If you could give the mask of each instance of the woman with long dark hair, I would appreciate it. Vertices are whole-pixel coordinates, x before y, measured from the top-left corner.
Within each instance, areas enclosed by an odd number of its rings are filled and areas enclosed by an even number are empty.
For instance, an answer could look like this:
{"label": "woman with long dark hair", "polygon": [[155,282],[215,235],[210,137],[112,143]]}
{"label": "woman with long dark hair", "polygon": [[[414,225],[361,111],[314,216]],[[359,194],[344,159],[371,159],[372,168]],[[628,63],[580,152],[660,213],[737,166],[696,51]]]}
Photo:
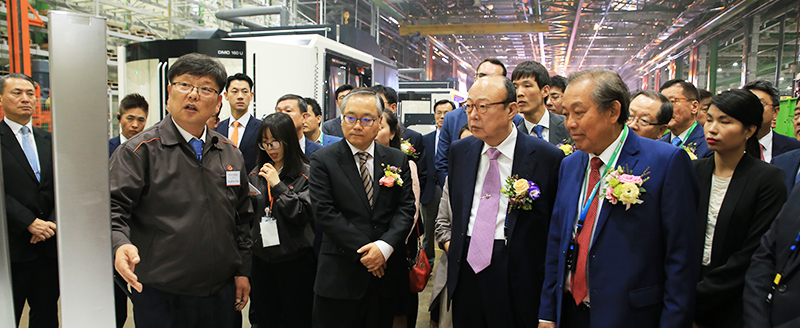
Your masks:
{"label": "woman with long dark hair", "polygon": [[695,312],[695,325],[699,327],[723,327],[730,328],[743,327],[743,294],[745,274],[762,236],[768,229],[787,198],[783,170],[760,160],[760,146],[757,139],[757,132],[762,122],[763,106],[757,97],[748,91],[730,90],[715,96],[708,111],[704,128],[707,144],[714,155],[694,162],[700,189],[700,196],[697,209],[699,241],[702,265],[702,275],[697,287],[697,302]]}
{"label": "woman with long dark hair", "polygon": [[258,152],[257,165],[249,176],[250,183],[259,191],[253,198],[257,221],[253,225],[252,231],[253,243],[253,260],[251,282],[251,301],[250,320],[253,326],[284,327],[311,327],[311,323],[316,265],[312,245],[314,235],[312,225],[313,217],[310,201],[308,186],[309,162],[300,147],[293,121],[289,115],[282,113],[275,113],[268,116],[262,121],[257,138]]}
{"label": "woman with long dark hair", "polygon": [[[408,282],[404,286],[408,289],[404,291],[407,299],[402,300],[398,300],[395,310],[394,328],[416,327],[416,322],[418,307],[418,293],[411,293]],[[399,126],[399,122],[395,114],[387,109],[383,109],[381,128],[376,137],[376,142],[382,145],[392,147],[397,149],[401,149],[401,141]],[[417,239],[419,235],[417,230],[420,202],[419,204],[420,190],[419,179],[415,162],[410,159],[411,155],[407,154],[409,157],[409,162],[410,172],[412,179],[412,188],[415,198],[416,211],[414,217],[410,233],[406,241],[406,251],[408,256],[415,256],[417,251]]]}

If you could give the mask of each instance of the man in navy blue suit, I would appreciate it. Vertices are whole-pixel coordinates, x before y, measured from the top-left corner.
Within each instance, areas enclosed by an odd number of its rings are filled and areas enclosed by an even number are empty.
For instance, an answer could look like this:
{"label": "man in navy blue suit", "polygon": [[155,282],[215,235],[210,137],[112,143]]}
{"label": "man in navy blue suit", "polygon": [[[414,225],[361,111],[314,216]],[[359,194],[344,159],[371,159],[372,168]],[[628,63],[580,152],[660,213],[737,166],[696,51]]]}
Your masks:
{"label": "man in navy blue suit", "polygon": [[[460,107],[445,116],[438,142],[435,158],[435,167],[439,181],[443,182],[447,176],[448,172],[448,157],[450,144],[459,139],[459,132],[463,126],[467,124],[468,120],[464,107]],[[483,77],[495,75],[506,76],[507,71],[503,63],[495,58],[488,58],[481,62],[478,67],[475,76],[476,81]],[[521,115],[516,115],[513,119],[515,126],[521,124],[524,120]]]}
{"label": "man in navy blue suit", "polygon": [[784,171],[785,175],[787,190],[788,194],[792,192],[794,186],[800,182],[800,165],[800,149],[796,149],[777,156],[772,159],[771,164],[776,165]]}
{"label": "man in navy blue suit", "polygon": [[335,136],[326,134],[320,130],[320,124],[322,121],[322,111],[320,106],[315,99],[307,97],[303,99],[307,102],[308,114],[309,114],[303,124],[303,132],[306,138],[319,144],[324,147],[342,140],[342,138]]}
{"label": "man in navy blue suit", "polygon": [[288,94],[279,98],[274,111],[288,114],[293,120],[300,144],[302,150],[307,158],[311,159],[312,154],[323,146],[306,138],[303,132],[303,125],[309,115],[308,110],[308,106],[304,99],[300,96],[292,94]]}
{"label": "man in navy blue suit", "polygon": [[225,136],[240,149],[245,161],[245,167],[248,172],[252,171],[256,164],[257,155],[256,144],[257,136],[261,121],[251,115],[247,110],[252,99],[253,91],[253,80],[248,76],[242,73],[238,73],[227,78],[226,90],[224,95],[230,106],[231,112],[231,118],[225,119],[217,125],[215,131]]}
{"label": "man in navy blue suit", "polygon": [[[629,90],[617,73],[606,70],[588,70],[571,74],[564,96],[563,106],[567,118],[565,122],[578,150],[563,161],[560,169],[558,190],[549,233],[545,277],[539,313],[540,327],[692,327],[695,290],[701,263],[696,243],[695,212],[699,191],[692,164],[685,150],[664,143],[640,137],[625,126],[629,108]],[[606,172],[619,167],[634,176],[644,176],[643,189],[637,188],[621,196],[618,203],[612,204],[606,197],[607,183],[604,178]],[[623,201],[636,202],[628,207]],[[636,179],[630,176],[628,182],[635,183]]]}
{"label": "man in navy blue suit", "polygon": [[126,141],[144,130],[146,124],[149,108],[148,104],[145,98],[137,93],[133,93],[126,96],[121,100],[118,112],[116,116],[120,125],[120,135],[109,140],[109,157],[115,151],[117,147]]}
{"label": "man in navy blue suit", "polygon": [[762,125],[758,133],[759,142],[761,146],[761,159],[767,162],[771,162],[773,158],[789,151],[800,148],[800,141],[790,137],[779,134],[771,129],[771,123],[777,116],[779,112],[779,92],[770,81],[763,80],[756,80],[746,84],[743,89],[748,90],[757,96],[763,105],[763,116]]}
{"label": "man in navy blue suit", "polygon": [[[454,327],[536,327],[540,293],[542,288],[547,234],[558,184],[558,169],[564,155],[562,151],[544,141],[517,130],[512,120],[517,113],[516,93],[513,83],[505,76],[491,76],[477,80],[470,90],[466,107],[473,136],[454,142],[450,154],[449,179],[445,188],[449,197],[445,199],[451,210],[452,238],[445,246],[449,258],[447,286],[452,306]],[[538,188],[533,195],[533,186],[523,181],[524,187],[519,187],[531,206],[526,209],[516,205],[501,190],[510,176],[529,181]]]}
{"label": "man in navy blue suit", "polygon": [[423,142],[425,150],[421,155],[422,159],[420,166],[424,166],[426,173],[425,183],[421,187],[420,202],[422,206],[422,212],[425,229],[424,236],[424,248],[430,264],[432,265],[435,257],[434,247],[435,241],[434,235],[435,223],[442,194],[442,186],[445,181],[438,181],[434,165],[434,161],[438,137],[441,131],[442,125],[446,114],[454,110],[456,106],[452,101],[445,99],[437,101],[434,105],[434,115],[436,126],[436,130],[423,136]]}
{"label": "man in navy blue suit", "polygon": [[324,134],[329,135],[338,136],[336,137],[344,138],[342,127],[342,123],[341,116],[337,111],[341,108],[341,103],[348,93],[354,89],[353,85],[345,84],[340,86],[336,89],[334,93],[336,108],[333,109],[336,116],[335,118],[328,120],[321,124],[320,129]]}
{"label": "man in navy blue suit", "polygon": [[678,79],[674,79],[664,83],[660,88],[660,92],[669,99],[673,106],[673,117],[668,126],[671,132],[661,137],[661,141],[670,143],[675,146],[693,148],[697,157],[702,158],[712,155],[706,143],[703,127],[696,122],[696,116],[699,109],[699,95],[697,89],[693,84],[683,80]]}

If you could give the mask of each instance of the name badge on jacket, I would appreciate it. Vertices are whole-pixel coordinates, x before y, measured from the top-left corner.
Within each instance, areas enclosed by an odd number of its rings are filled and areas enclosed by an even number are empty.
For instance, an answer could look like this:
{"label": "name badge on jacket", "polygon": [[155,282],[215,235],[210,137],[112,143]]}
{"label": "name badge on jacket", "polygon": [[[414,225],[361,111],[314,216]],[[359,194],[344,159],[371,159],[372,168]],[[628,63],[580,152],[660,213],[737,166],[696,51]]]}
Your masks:
{"label": "name badge on jacket", "polygon": [[226,171],[226,182],[227,186],[240,186],[240,181],[241,177],[239,171]]}

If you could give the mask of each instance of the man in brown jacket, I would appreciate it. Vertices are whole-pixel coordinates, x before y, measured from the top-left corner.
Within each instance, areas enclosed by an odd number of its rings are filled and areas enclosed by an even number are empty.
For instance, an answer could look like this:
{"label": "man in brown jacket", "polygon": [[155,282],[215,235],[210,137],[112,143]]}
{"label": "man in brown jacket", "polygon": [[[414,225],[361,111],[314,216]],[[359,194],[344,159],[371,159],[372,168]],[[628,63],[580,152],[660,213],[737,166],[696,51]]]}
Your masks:
{"label": "man in brown jacket", "polygon": [[168,70],[169,86],[168,115],[159,123],[134,137],[116,151],[110,160],[112,238],[115,255],[115,268],[133,288],[131,299],[134,305],[134,320],[137,327],[233,327],[237,310],[241,310],[247,302],[250,288],[248,278],[251,264],[249,225],[253,215],[243,157],[237,148],[222,135],[206,128],[205,122],[214,114],[222,99],[220,91],[225,84],[227,74],[220,62],[203,55],[189,54],[176,61]]}

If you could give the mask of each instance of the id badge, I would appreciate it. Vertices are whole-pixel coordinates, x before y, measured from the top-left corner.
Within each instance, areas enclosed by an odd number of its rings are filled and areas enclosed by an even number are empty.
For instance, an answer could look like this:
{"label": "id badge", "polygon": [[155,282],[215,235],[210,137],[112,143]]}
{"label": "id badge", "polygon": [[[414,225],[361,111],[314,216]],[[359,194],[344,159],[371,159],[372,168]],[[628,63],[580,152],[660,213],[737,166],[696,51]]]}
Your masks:
{"label": "id badge", "polygon": [[266,215],[261,218],[260,226],[262,242],[264,248],[269,247],[280,245],[280,241],[277,226],[277,222],[274,217],[270,216],[270,208],[265,209]]}
{"label": "id badge", "polygon": [[226,171],[226,185],[229,186],[240,186],[240,180],[241,176],[239,171]]}

